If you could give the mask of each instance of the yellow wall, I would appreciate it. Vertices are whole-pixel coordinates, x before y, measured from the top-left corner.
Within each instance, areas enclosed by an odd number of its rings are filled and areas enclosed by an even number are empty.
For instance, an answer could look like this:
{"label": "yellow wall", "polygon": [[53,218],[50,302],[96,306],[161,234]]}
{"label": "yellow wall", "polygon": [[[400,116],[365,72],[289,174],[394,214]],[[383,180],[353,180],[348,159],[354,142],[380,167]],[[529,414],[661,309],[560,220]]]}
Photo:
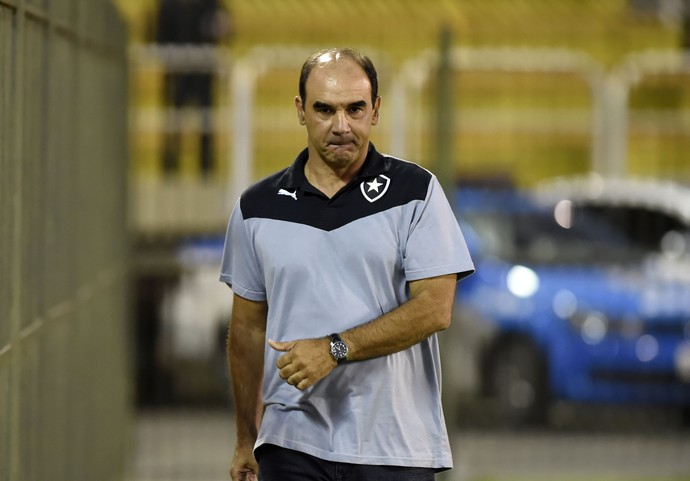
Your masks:
{"label": "yellow wall", "polygon": [[[228,3],[234,18],[234,37],[225,44],[239,58],[257,45],[309,45],[315,48],[337,45],[350,45],[386,55],[386,72],[395,72],[406,60],[437,46],[441,27],[451,28],[454,46],[495,46],[568,48],[587,53],[606,70],[615,67],[628,53],[650,49],[678,49],[680,34],[679,22],[662,22],[658,17],[631,9],[627,0],[352,0],[344,3],[318,0],[236,0]],[[580,118],[580,124],[588,122],[587,113],[592,107],[590,91],[573,76],[506,74],[468,74],[456,76],[457,136],[454,152],[459,175],[503,174],[513,178],[519,185],[527,185],[546,177],[590,170],[591,135],[579,126],[569,131],[556,128],[526,128],[519,113],[526,110],[526,115],[548,111],[540,122],[547,125],[552,114],[555,124],[567,123],[569,117]],[[648,131],[638,132],[633,121],[629,146],[629,172],[664,176],[669,170],[680,169],[689,175],[688,134]],[[273,137],[257,123],[256,176],[264,175],[285,165],[304,142],[303,132],[293,126],[284,126]],[[266,112],[276,108],[291,109],[291,98],[295,94],[299,66],[260,81],[257,102]],[[117,0],[130,23],[131,42],[147,42],[155,25],[155,0]],[[423,105],[415,114],[423,118],[419,158],[410,159],[433,167],[434,153],[434,81],[423,88]],[[150,132],[135,140],[135,165],[138,171],[156,172],[159,139]],[[137,103],[157,102],[160,97],[160,72],[148,72],[133,81]],[[493,133],[472,128],[473,116],[463,116],[463,109],[495,110],[497,130]],[[688,109],[687,77],[673,86],[683,100],[675,109]],[[388,149],[388,133],[382,127],[373,136],[381,150]],[[216,142],[220,157],[227,158],[232,140],[226,137]],[[385,116],[390,105],[385,103],[389,85],[384,72],[381,84]],[[653,88],[646,94],[653,104],[663,93]],[[187,158],[194,157],[193,147],[188,148]]]}

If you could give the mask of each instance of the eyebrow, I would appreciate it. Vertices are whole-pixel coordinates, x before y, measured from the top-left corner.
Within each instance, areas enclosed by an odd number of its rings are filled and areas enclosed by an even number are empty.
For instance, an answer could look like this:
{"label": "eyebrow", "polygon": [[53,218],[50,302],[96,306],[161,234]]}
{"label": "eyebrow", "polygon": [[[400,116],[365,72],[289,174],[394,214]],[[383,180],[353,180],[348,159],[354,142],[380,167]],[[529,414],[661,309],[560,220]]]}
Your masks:
{"label": "eyebrow", "polygon": [[[325,108],[332,108],[332,106],[331,105],[324,102],[319,101],[315,101],[312,106],[316,109]],[[357,107],[366,107],[367,103],[365,100],[361,100],[348,104],[348,108]]]}

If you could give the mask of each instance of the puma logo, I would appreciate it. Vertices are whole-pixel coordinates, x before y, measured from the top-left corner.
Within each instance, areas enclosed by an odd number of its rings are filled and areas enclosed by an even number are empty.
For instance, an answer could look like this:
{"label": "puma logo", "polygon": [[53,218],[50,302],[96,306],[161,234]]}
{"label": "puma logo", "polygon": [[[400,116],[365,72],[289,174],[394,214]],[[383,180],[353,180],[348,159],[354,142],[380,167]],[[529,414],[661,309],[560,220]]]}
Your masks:
{"label": "puma logo", "polygon": [[295,200],[297,200],[296,191],[290,192],[284,189],[280,189],[278,192],[278,195],[284,195],[292,197]]}

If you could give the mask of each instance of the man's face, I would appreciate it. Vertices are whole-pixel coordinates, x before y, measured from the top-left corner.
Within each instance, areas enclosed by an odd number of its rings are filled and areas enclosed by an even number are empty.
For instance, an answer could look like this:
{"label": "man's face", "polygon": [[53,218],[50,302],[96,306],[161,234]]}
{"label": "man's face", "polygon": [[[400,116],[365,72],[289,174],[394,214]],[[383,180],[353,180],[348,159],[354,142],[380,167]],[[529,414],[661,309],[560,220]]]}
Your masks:
{"label": "man's face", "polygon": [[378,121],[380,98],[372,105],[371,85],[364,71],[359,65],[349,58],[341,58],[335,61],[331,57],[313,68],[306,82],[306,96],[304,104],[299,96],[295,100],[299,121],[307,128],[310,159],[315,155],[326,164],[335,169],[343,169],[364,160],[366,156],[371,129]]}

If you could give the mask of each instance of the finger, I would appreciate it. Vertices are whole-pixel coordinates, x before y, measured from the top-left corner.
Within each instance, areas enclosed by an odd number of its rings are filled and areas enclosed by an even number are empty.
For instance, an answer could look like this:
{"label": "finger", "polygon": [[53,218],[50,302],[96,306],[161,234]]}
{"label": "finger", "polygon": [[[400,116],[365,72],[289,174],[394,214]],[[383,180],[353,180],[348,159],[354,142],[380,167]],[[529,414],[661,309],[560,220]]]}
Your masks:
{"label": "finger", "polygon": [[312,379],[308,376],[305,377],[303,373],[296,373],[286,379],[287,383],[302,391],[315,384],[315,380]]}
{"label": "finger", "polygon": [[292,360],[292,358],[289,353],[279,357],[276,362],[276,367],[281,370],[287,367],[291,364]]}
{"label": "finger", "polygon": [[243,469],[231,469],[230,473],[232,481],[245,481],[256,480],[255,470],[250,468]]}
{"label": "finger", "polygon": [[299,383],[303,381],[303,380],[302,376],[298,373],[296,373],[292,375],[285,378],[284,378],[288,384],[292,385],[296,387],[297,387]]}
{"label": "finger", "polygon": [[279,376],[283,379],[289,382],[289,379],[295,375],[297,371],[293,370],[289,364],[286,368],[279,369]]}
{"label": "finger", "polygon": [[295,385],[296,388],[303,391],[304,390],[313,385],[313,382],[307,378],[305,378]]}
{"label": "finger", "polygon": [[294,365],[290,365],[283,369],[279,370],[279,374],[280,378],[290,385],[294,386],[298,389],[303,390],[313,385],[324,376],[315,377],[304,371],[294,369]]}
{"label": "finger", "polygon": [[280,342],[269,339],[268,342],[269,346],[278,351],[285,352],[289,351],[295,344],[295,342]]}

